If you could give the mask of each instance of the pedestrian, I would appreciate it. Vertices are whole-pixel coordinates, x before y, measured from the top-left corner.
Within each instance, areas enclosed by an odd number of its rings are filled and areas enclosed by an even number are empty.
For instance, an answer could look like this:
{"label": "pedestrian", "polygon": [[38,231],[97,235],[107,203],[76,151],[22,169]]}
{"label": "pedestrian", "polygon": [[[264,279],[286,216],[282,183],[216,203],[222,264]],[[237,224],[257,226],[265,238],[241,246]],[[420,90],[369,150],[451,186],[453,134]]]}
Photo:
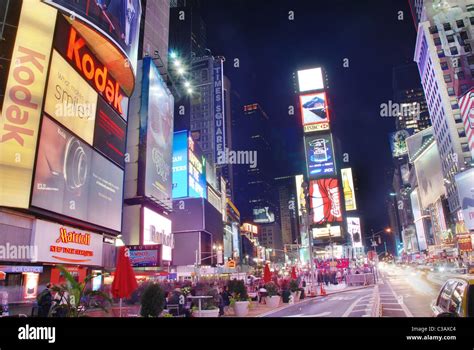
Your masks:
{"label": "pedestrian", "polygon": [[52,304],[53,301],[51,291],[52,284],[48,283],[43,291],[39,294],[37,298],[38,310],[38,316],[41,317],[48,317]]}
{"label": "pedestrian", "polygon": [[52,315],[55,317],[66,317],[68,312],[68,307],[69,295],[67,291],[63,290],[64,291],[57,292],[53,299],[54,305],[52,306],[54,314]]}
{"label": "pedestrian", "polygon": [[323,270],[323,280],[326,285],[327,287],[329,283],[329,273],[327,271]]}

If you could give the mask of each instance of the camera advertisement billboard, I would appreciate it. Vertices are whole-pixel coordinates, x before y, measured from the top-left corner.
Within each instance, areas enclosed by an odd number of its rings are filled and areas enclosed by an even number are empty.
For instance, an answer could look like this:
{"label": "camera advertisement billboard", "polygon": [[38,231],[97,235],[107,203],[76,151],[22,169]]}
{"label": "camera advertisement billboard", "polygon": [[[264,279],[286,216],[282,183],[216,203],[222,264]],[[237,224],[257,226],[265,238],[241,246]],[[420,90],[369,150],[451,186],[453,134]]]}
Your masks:
{"label": "camera advertisement billboard", "polygon": [[329,121],[329,116],[327,100],[327,94],[324,92],[320,92],[316,93],[312,93],[308,94],[300,95],[300,104],[302,117],[302,121],[304,128],[304,132],[310,132],[322,130],[327,130],[330,128]]}
{"label": "camera advertisement billboard", "polygon": [[32,196],[32,206],[80,220],[117,231],[121,230],[123,190],[123,171],[89,146],[48,117],[44,115],[38,151]]}
{"label": "camera advertisement billboard", "polygon": [[85,22],[88,26],[92,26],[123,51],[128,58],[130,63],[136,68],[139,38],[140,23],[142,10],[140,0],[113,0],[81,1],[59,0],[42,0],[46,3],[59,9],[67,14],[73,20],[79,20]]}
{"label": "camera advertisement billboard", "polygon": [[340,198],[340,192],[337,179],[319,179],[310,181],[310,204],[313,214],[313,224],[322,224],[336,222],[342,222],[342,214]]}
{"label": "camera advertisement billboard", "polygon": [[323,134],[319,135],[305,136],[305,147],[308,175],[310,179],[318,178],[326,176],[332,176],[336,175],[336,167],[334,157],[334,152],[332,138],[330,134]]}

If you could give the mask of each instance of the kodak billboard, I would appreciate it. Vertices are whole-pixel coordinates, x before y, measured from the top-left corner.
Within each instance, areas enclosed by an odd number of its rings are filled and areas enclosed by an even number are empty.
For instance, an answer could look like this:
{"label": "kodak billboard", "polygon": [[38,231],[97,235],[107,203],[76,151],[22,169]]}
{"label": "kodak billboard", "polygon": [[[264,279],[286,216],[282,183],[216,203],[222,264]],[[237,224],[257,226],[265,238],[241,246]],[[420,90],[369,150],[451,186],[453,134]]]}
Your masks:
{"label": "kodak billboard", "polygon": [[56,17],[57,10],[37,0],[24,1],[21,11],[17,33],[15,41],[0,122],[0,206],[27,208],[29,204],[30,189],[33,173],[34,162],[45,87],[47,77],[55,24],[51,19]]}

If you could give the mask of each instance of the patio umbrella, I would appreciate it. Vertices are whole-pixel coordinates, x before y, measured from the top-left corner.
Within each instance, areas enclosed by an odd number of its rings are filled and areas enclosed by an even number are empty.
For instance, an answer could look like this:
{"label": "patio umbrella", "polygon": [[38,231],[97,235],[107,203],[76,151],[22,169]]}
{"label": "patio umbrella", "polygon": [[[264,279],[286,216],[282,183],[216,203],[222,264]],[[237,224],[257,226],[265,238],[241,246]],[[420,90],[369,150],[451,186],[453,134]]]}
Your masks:
{"label": "patio umbrella", "polygon": [[269,264],[266,264],[264,270],[264,275],[263,277],[264,283],[268,283],[269,282],[272,280],[272,275],[269,266]]}
{"label": "patio umbrella", "polygon": [[119,248],[117,259],[116,268],[114,278],[112,285],[112,295],[116,298],[120,298],[120,318],[122,314],[122,299],[130,297],[131,295],[138,287],[136,279],[129,257],[127,248],[123,246]]}
{"label": "patio umbrella", "polygon": [[297,279],[296,270],[295,266],[293,266],[291,272],[291,278],[295,280]]}

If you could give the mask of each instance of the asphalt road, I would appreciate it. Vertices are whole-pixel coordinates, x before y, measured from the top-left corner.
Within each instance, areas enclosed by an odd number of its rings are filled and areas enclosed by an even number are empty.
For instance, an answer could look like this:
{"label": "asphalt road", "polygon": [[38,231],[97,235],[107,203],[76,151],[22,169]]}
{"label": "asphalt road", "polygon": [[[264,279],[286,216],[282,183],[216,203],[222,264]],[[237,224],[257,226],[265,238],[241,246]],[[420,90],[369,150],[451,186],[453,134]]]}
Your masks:
{"label": "asphalt road", "polygon": [[307,300],[302,303],[288,307],[282,310],[267,315],[264,317],[334,317],[361,316],[370,314],[371,310],[370,302],[372,301],[374,287],[368,287],[370,288],[359,289],[351,291],[337,293],[323,297],[319,297]]}
{"label": "asphalt road", "polygon": [[[431,303],[437,296],[442,284],[447,277],[440,275],[435,276],[410,268],[403,268],[389,265],[380,267],[380,275],[378,287],[375,291],[379,294],[382,308],[382,317],[431,317]],[[374,301],[374,287],[367,288],[333,294],[325,297],[318,297],[263,316],[265,317],[370,317]]]}

